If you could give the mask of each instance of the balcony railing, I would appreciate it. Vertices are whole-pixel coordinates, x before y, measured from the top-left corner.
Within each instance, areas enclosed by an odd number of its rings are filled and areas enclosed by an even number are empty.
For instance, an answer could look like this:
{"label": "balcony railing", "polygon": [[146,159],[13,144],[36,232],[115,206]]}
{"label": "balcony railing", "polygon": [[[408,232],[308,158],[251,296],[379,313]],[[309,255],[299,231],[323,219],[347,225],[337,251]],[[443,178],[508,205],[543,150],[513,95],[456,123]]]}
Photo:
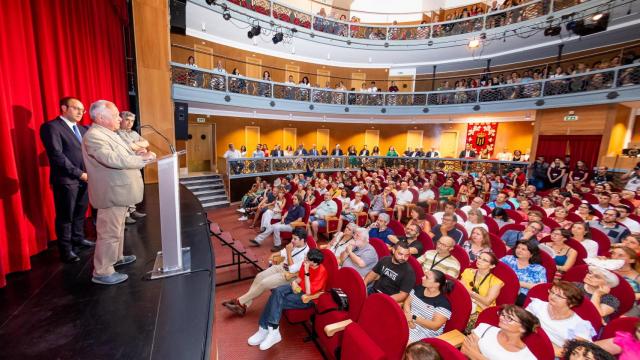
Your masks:
{"label": "balcony railing", "polygon": [[502,176],[512,171],[514,167],[526,168],[529,163],[525,162],[448,158],[402,157],[370,156],[289,156],[283,157],[244,158],[227,160],[227,174],[229,179],[270,175],[302,173],[310,171],[323,172],[346,171],[355,171],[364,168],[372,170],[383,168],[398,168],[402,166],[409,168],[423,169],[427,171],[463,171],[477,174],[490,172]]}
{"label": "balcony railing", "polygon": [[421,92],[356,92],[313,87],[290,83],[281,83],[228,74],[223,71],[206,70],[172,62],[172,80],[173,84],[230,93],[235,93],[250,96],[322,104],[381,107],[386,106],[433,106],[488,103],[500,101],[527,99],[542,99],[564,95],[586,93],[595,91],[610,90],[640,85],[640,64],[633,64],[612,68],[541,80],[527,80],[511,84],[473,88],[445,89],[439,91]]}
{"label": "balcony railing", "polygon": [[343,21],[310,13],[280,2],[271,0],[228,0],[227,2],[260,14],[307,29],[343,38],[377,40],[422,40],[432,38],[440,38],[468,33],[505,26],[545,16],[555,11],[559,11],[580,4],[581,0],[536,0],[520,5],[471,17],[432,23],[415,25],[384,25],[366,24],[357,22]]}

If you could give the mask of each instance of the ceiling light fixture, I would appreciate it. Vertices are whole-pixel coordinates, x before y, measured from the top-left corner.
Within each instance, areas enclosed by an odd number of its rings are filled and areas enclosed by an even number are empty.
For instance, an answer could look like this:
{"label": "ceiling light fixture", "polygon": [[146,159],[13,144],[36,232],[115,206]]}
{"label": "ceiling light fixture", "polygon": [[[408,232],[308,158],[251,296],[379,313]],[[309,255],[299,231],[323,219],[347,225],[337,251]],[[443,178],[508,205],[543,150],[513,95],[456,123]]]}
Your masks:
{"label": "ceiling light fixture", "polygon": [[272,40],[273,44],[277,44],[283,41],[284,36],[282,32],[277,32],[272,38]]}
{"label": "ceiling light fixture", "polygon": [[474,39],[470,41],[468,45],[469,48],[475,48],[479,47],[480,43],[480,40],[478,39]]}
{"label": "ceiling light fixture", "polygon": [[251,39],[256,36],[259,36],[261,32],[261,28],[259,24],[252,26],[250,30],[248,31],[247,35],[249,39]]}

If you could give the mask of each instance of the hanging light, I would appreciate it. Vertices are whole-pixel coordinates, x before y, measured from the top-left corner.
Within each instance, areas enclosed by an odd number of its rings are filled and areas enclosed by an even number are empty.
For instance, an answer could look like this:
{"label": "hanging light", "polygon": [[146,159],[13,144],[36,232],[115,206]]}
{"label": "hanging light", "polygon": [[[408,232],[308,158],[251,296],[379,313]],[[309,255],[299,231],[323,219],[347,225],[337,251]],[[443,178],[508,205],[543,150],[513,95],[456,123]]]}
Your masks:
{"label": "hanging light", "polygon": [[469,48],[477,48],[480,44],[480,40],[478,39],[474,39],[470,41],[468,45]]}

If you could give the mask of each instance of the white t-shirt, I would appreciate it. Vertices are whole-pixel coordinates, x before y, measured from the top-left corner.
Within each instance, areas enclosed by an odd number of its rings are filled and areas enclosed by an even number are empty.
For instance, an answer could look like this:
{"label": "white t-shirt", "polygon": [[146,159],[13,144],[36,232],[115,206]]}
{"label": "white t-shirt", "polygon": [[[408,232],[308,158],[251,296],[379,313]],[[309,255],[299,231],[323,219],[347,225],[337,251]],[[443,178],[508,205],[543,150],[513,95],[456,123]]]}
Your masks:
{"label": "white t-shirt", "polygon": [[624,190],[627,190],[635,192],[639,187],[640,189],[640,177],[634,176],[630,178],[625,185]]}
{"label": "white t-shirt", "polygon": [[[445,212],[437,212],[433,214],[433,216],[436,220],[438,224],[442,224],[442,220],[444,213]],[[456,214],[457,220],[458,223],[462,225],[465,223],[461,216],[460,216]]]}
{"label": "white t-shirt", "polygon": [[354,199],[349,202],[349,207],[350,211],[360,212],[363,210],[364,206],[364,202],[362,201],[356,204],[356,199]]}
{"label": "white t-shirt", "polygon": [[473,229],[477,227],[479,227],[483,228],[488,232],[489,230],[487,225],[483,223],[479,224],[475,224],[468,221],[464,223],[465,230],[467,231],[467,235],[470,236]]}
{"label": "white t-shirt", "polygon": [[628,228],[631,233],[640,233],[640,224],[634,220],[627,217],[623,221],[619,220],[617,221],[619,222]]}
{"label": "white t-shirt", "polygon": [[411,203],[413,199],[413,193],[409,190],[401,190],[397,192],[396,197],[396,204],[399,205],[406,205]]}
{"label": "white t-shirt", "polygon": [[[464,212],[465,214],[469,214],[467,213],[473,208],[469,205],[466,205],[460,208],[460,210]],[[483,215],[484,216],[488,215],[487,214],[486,210],[482,208],[478,208]]]}
{"label": "white t-shirt", "polygon": [[520,351],[514,352],[508,351],[499,344],[497,337],[500,330],[499,328],[485,323],[481,323],[472,331],[480,338],[478,344],[478,345],[482,355],[491,360],[501,360],[505,359],[512,360],[535,360],[536,358],[532,352],[526,347]]}
{"label": "white t-shirt", "polygon": [[[289,272],[294,273],[298,272],[309,250],[309,246],[305,244],[304,248],[293,248],[291,253],[293,261],[293,265],[289,266]],[[288,262],[287,256],[286,249],[283,248],[280,252],[280,256],[282,256],[284,260],[283,264]]]}
{"label": "white t-shirt", "polygon": [[589,239],[585,239],[581,241],[580,242],[580,243],[585,249],[587,253],[587,258],[592,258],[597,257],[597,252],[598,254],[599,247],[598,243],[593,240]]}
{"label": "white t-shirt", "polygon": [[223,157],[226,159],[229,159],[240,158],[241,154],[239,150],[228,150],[224,153]]}
{"label": "white t-shirt", "polygon": [[435,199],[435,193],[430,189],[424,190],[420,189],[418,193],[418,201],[421,202],[426,202],[426,201]]}
{"label": "white t-shirt", "polygon": [[575,313],[569,318],[561,320],[557,320],[551,319],[548,310],[548,303],[533,297],[531,302],[525,309],[537,316],[543,329],[546,333],[553,344],[559,347],[564,346],[565,342],[572,339],[579,338],[590,340],[597,334],[589,321],[583,319]]}

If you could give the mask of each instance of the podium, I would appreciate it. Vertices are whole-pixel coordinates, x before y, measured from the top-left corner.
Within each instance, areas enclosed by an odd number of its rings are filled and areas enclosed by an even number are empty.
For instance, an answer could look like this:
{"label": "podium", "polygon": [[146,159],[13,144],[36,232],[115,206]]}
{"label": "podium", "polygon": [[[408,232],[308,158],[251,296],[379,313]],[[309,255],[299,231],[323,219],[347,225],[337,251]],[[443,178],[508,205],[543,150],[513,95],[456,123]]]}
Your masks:
{"label": "podium", "polygon": [[157,253],[150,279],[156,279],[179,275],[191,272],[191,259],[189,247],[182,248],[181,233],[180,204],[179,187],[179,156],[183,155],[187,152],[183,150],[157,159],[158,169],[158,176],[160,219],[161,236],[162,250]]}

